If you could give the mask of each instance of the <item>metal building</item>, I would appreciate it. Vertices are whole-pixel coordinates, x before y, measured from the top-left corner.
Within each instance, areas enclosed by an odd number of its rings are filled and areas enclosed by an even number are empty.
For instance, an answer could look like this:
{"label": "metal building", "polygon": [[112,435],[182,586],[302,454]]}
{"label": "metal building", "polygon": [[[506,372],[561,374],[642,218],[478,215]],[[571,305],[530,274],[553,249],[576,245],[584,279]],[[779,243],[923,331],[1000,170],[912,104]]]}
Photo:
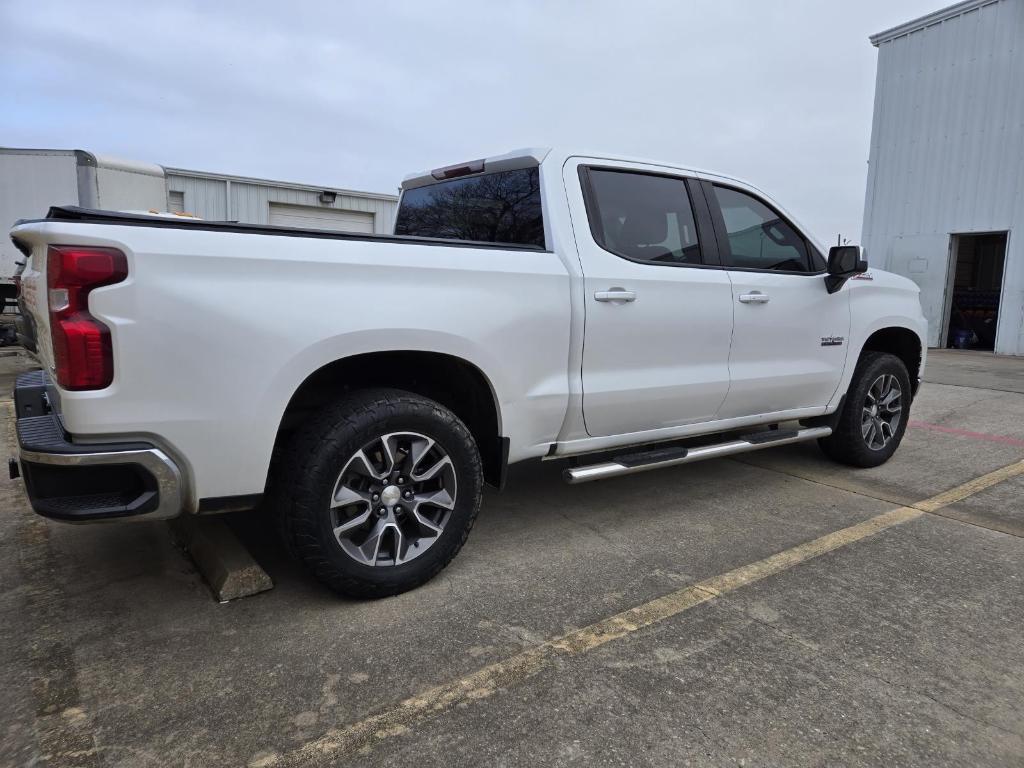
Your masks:
{"label": "metal building", "polygon": [[168,210],[193,213],[205,219],[343,231],[387,234],[392,231],[397,202],[395,195],[353,191],[305,184],[276,181],[180,169],[165,167]]}
{"label": "metal building", "polygon": [[192,213],[205,219],[368,233],[391,233],[399,198],[391,195],[172,168],[106,157],[79,150],[13,149],[0,147],[0,299],[13,297],[12,277],[20,256],[5,234],[18,219],[43,217],[50,205],[68,205],[115,210],[164,210]]}
{"label": "metal building", "polygon": [[922,302],[929,324],[929,346],[987,348],[1002,354],[1024,355],[1024,0],[969,0],[870,37],[879,52],[862,241],[870,263],[909,277],[920,285]]}

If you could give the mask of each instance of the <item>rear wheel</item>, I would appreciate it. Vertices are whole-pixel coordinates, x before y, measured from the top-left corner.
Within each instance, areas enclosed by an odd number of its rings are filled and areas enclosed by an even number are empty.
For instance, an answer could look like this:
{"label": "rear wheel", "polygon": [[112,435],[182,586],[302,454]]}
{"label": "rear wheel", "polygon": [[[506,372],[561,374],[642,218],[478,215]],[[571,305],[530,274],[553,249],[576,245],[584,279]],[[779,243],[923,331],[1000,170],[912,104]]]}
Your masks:
{"label": "rear wheel", "polygon": [[369,390],[357,393],[324,412],[293,438],[283,466],[280,508],[284,532],[291,549],[319,579],[335,590],[354,597],[381,597],[407,591],[429,580],[448,564],[464,543],[479,509],[483,474],[476,443],[464,424],[444,406],[413,394],[394,390]]}
{"label": "rear wheel", "polygon": [[865,352],[858,363],[837,424],[832,435],[818,441],[824,453],[834,460],[854,466],[863,467],[877,466],[887,461],[899,446],[907,425],[911,395],[910,380],[904,363],[891,353]]}

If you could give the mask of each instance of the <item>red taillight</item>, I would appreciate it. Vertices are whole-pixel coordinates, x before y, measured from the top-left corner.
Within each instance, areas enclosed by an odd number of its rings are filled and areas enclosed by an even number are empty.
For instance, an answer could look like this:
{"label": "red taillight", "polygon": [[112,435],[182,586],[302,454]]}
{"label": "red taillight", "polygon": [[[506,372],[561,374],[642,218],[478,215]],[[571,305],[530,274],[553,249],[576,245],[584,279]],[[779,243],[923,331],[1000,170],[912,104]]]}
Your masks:
{"label": "red taillight", "polygon": [[109,328],[88,313],[88,295],[92,289],[122,281],[128,276],[127,261],[124,254],[116,249],[67,246],[50,246],[47,255],[47,281],[51,331],[56,379],[59,386],[69,390],[101,389],[110,385],[114,372]]}

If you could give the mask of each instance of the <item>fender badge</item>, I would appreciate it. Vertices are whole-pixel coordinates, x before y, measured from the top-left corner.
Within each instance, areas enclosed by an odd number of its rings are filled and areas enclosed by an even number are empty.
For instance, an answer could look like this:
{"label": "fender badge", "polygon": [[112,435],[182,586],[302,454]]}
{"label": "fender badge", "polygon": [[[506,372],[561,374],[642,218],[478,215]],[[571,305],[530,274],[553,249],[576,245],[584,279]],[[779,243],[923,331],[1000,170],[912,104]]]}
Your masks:
{"label": "fender badge", "polygon": [[844,342],[844,337],[836,336],[828,336],[824,337],[821,337],[821,347],[832,346],[841,346]]}

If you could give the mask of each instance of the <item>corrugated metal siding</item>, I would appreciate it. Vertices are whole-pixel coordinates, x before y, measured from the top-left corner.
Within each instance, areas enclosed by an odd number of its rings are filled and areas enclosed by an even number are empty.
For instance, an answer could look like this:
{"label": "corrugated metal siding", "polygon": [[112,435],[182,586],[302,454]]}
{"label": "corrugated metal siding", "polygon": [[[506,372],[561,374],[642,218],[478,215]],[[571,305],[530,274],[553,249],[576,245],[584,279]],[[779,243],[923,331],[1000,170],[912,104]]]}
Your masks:
{"label": "corrugated metal siding", "polygon": [[223,220],[233,218],[228,215],[226,203],[226,181],[197,177],[182,176],[168,172],[167,179],[168,191],[178,191],[183,193],[185,211],[209,220]]}
{"label": "corrugated metal siding", "polygon": [[1010,230],[996,352],[1024,355],[1024,0],[996,0],[879,43],[875,103],[862,240],[871,263],[906,274],[922,286],[922,299],[930,323],[931,343],[937,346],[943,317],[950,233]]}
{"label": "corrugated metal siding", "polygon": [[[206,219],[219,220],[228,219],[246,223],[269,225],[270,202],[373,213],[375,233],[386,234],[392,231],[398,199],[361,196],[357,193],[338,194],[333,205],[324,205],[318,200],[319,190],[280,183],[236,179],[212,178],[205,175],[191,175],[186,171],[167,169],[168,190],[183,192],[186,211]],[[230,211],[227,204],[229,184],[231,198]]]}

